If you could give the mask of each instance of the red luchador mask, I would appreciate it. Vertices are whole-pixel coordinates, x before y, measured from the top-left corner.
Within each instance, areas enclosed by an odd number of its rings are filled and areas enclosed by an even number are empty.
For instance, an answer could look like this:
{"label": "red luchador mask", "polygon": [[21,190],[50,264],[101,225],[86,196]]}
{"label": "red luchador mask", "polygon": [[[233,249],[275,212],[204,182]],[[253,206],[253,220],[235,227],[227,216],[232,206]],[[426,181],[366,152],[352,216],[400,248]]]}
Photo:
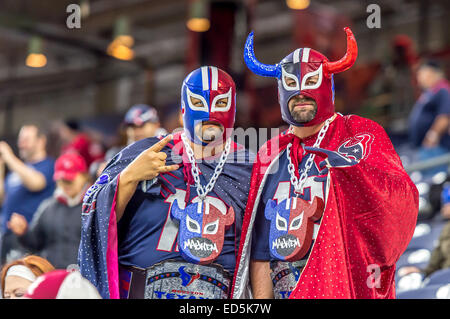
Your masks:
{"label": "red luchador mask", "polygon": [[[334,89],[333,74],[345,71],[353,65],[357,56],[357,45],[353,34],[349,28],[345,28],[347,35],[347,52],[343,58],[335,62],[331,62],[322,54],[310,48],[298,48],[287,56],[279,63],[275,65],[269,65],[259,62],[254,55],[253,42],[253,32],[248,36],[245,47],[244,60],[251,71],[259,75],[278,78],[278,86],[279,100],[283,120],[292,125],[297,126],[311,126],[321,123],[333,115],[335,111],[334,104]],[[298,122],[292,116],[288,106],[289,100],[295,96],[301,95],[314,99],[317,105],[317,112],[314,118],[307,122]],[[313,77],[316,81],[310,82]]]}

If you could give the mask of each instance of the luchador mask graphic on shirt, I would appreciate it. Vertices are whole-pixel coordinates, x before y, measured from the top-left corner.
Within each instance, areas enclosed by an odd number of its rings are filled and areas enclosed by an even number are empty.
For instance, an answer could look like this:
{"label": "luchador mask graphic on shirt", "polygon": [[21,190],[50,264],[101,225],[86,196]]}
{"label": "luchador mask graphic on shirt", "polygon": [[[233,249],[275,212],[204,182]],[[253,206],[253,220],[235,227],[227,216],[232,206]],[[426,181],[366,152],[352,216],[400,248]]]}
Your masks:
{"label": "luchador mask graphic on shirt", "polygon": [[319,220],[322,216],[324,208],[324,201],[316,196],[311,204],[300,198],[295,198],[286,199],[277,204],[275,200],[268,200],[265,210],[265,216],[270,222],[269,246],[271,256],[277,259],[285,261],[296,261],[301,259],[306,255],[310,248],[312,242],[314,227],[314,221]]}
{"label": "luchador mask graphic on shirt", "polygon": [[235,215],[234,211],[232,207],[227,208],[224,202],[219,199],[208,196],[204,201],[194,199],[192,204],[188,205],[184,210],[180,208],[176,199],[172,206],[171,214],[173,218],[179,221],[178,245],[183,258],[192,263],[204,264],[208,264],[215,260],[221,252],[224,244],[225,229],[234,223]]}

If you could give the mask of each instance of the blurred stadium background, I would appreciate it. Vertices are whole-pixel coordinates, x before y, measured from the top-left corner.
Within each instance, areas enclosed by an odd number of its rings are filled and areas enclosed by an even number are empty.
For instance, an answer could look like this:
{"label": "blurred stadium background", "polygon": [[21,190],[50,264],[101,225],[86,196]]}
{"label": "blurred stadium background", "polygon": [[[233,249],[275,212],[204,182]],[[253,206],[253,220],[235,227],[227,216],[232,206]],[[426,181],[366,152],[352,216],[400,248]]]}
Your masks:
{"label": "blurred stadium background", "polygon": [[[245,38],[251,30],[255,30],[255,50],[259,60],[274,64],[296,47],[311,47],[323,53],[333,61],[344,54],[346,45],[343,27],[350,26],[358,41],[359,55],[355,66],[336,77],[336,110],[344,114],[352,113],[370,118],[381,124],[388,132],[421,194],[419,221],[413,240],[399,263],[398,268],[407,265],[426,266],[445,221],[440,214],[442,188],[448,177],[449,154],[431,162],[419,163],[414,160],[414,152],[406,145],[408,117],[420,93],[415,74],[420,58],[433,58],[441,62],[448,79],[450,72],[450,2],[446,0],[355,1],[351,0],[288,0],[208,1],[190,0],[1,0],[0,5],[0,138],[14,144],[21,125],[31,121],[50,127],[53,123],[70,118],[79,120],[85,130],[106,149],[117,143],[119,123],[130,106],[137,103],[151,104],[159,110],[163,126],[169,131],[179,127],[179,94],[182,81],[189,72],[201,65],[215,65],[229,72],[235,80],[238,88],[238,104],[237,127],[278,127],[283,125],[278,105],[276,84],[273,79],[255,76],[248,71],[242,59]],[[450,272],[434,280],[424,281],[420,275],[397,276],[399,298],[450,298]],[[381,12],[381,28],[369,28],[367,6],[373,3],[379,5]],[[66,9],[72,4],[79,4],[81,9],[81,28],[70,29],[66,24],[71,12]]]}

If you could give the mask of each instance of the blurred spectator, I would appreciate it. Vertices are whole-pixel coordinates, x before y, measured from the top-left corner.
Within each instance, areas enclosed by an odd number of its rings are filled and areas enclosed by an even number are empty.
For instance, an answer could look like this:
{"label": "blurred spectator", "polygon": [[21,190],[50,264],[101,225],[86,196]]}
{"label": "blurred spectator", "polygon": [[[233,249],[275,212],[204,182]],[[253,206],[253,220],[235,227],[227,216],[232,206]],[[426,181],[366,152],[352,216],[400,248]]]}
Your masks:
{"label": "blurred spectator", "polygon": [[63,144],[61,150],[61,154],[69,152],[74,151],[81,155],[84,159],[88,166],[93,162],[97,160],[101,160],[104,156],[103,151],[101,145],[92,142],[88,135],[82,132],[81,132],[79,124],[76,120],[69,119],[59,125],[58,131]]}
{"label": "blurred spectator", "polygon": [[48,157],[46,151],[46,136],[42,130],[36,125],[30,124],[22,127],[19,133],[18,140],[18,144],[20,159],[15,156],[10,146],[5,142],[0,142],[0,166],[6,165],[10,172],[4,179],[4,168],[2,167],[0,175],[0,200],[2,200],[2,224],[1,263],[22,257],[26,251],[23,248],[18,242],[15,236],[8,230],[7,225],[12,214],[16,212],[24,216],[28,222],[31,221],[36,210],[42,201],[52,195],[55,185],[52,178],[54,169],[54,160]]}
{"label": "blurred spectator", "polygon": [[441,210],[441,214],[443,218],[448,219],[450,220],[450,203],[448,203],[444,205]]}
{"label": "blurred spectator", "polygon": [[431,255],[429,263],[423,271],[426,277],[430,275],[434,272],[441,269],[450,268],[450,221],[444,227],[440,235],[438,245],[434,249]]}
{"label": "blurred spectator", "polygon": [[447,179],[442,188],[441,195],[441,215],[444,220],[449,220],[450,222],[450,184],[449,177],[447,177]]}
{"label": "blurred spectator", "polygon": [[125,116],[124,123],[126,127],[126,133],[128,138],[127,143],[129,145],[137,141],[150,137],[168,134],[162,127],[161,129],[159,118],[156,109],[150,106],[143,104],[139,104],[131,107]]}
{"label": "blurred spectator", "polygon": [[388,85],[392,85],[392,90],[391,111],[395,117],[396,116],[406,117],[410,111],[414,101],[415,95],[414,85],[415,85],[413,69],[413,65],[417,62],[417,56],[414,49],[413,41],[409,36],[402,34],[397,34],[391,43],[392,60],[387,73],[391,76]]}
{"label": "blurred spectator", "polygon": [[418,70],[417,75],[418,84],[424,91],[414,106],[409,119],[409,134],[412,145],[419,148],[419,160],[424,160],[433,157],[438,156],[450,151],[449,119],[450,111],[450,88],[449,83],[444,77],[444,72],[436,61],[429,60],[421,64]]}
{"label": "blurred spectator", "polygon": [[[380,72],[370,81],[369,88],[369,97],[365,102],[361,111],[363,113],[380,123],[388,129],[390,137],[394,139],[394,146],[397,139],[399,143],[406,142],[407,136],[407,117],[413,106],[416,94],[413,68],[417,59],[417,55],[414,49],[413,40],[408,36],[403,34],[399,34],[394,36],[391,42],[390,50],[388,59],[380,64]],[[375,71],[376,65],[371,67],[367,66],[367,76],[370,80],[370,73]]]}
{"label": "blurred spectator", "polygon": [[450,222],[447,222],[442,231],[440,235],[438,245],[434,249],[431,255],[430,260],[427,266],[423,269],[413,266],[402,267],[399,273],[402,276],[415,272],[422,272],[426,278],[433,273],[438,270],[445,269],[450,267]]}
{"label": "blurred spectator", "polygon": [[401,276],[407,275],[407,274],[415,272],[422,272],[424,275],[426,277],[438,270],[448,268],[450,267],[450,181],[446,181],[443,186],[441,197],[441,216],[444,220],[448,220],[440,234],[438,245],[434,249],[431,256],[429,263],[425,269],[420,269],[417,267],[413,266],[401,267]]}
{"label": "blurred spectator", "polygon": [[45,274],[38,278],[28,289],[25,298],[36,299],[102,299],[95,287],[77,271],[55,270]]}
{"label": "blurred spectator", "polygon": [[75,153],[67,153],[59,157],[56,162],[55,167],[54,179],[57,185],[57,188],[52,198],[45,201],[39,206],[38,210],[33,219],[28,230],[28,224],[26,218],[19,214],[13,214],[9,224],[10,229],[18,236],[21,244],[28,249],[46,258],[57,268],[65,268],[71,264],[76,264],[81,231],[81,217],[82,201],[84,194],[89,186],[90,186],[86,163],[81,156]]}
{"label": "blurred spectator", "polygon": [[43,274],[54,270],[54,267],[46,260],[38,256],[31,255],[12,262],[4,266],[1,272],[1,285],[2,297],[5,299],[10,299],[23,298],[28,288],[37,278]]}
{"label": "blurred spectator", "polygon": [[111,159],[119,152],[120,152],[123,147],[118,146],[114,146],[107,151],[103,160],[99,161],[93,162],[89,168],[89,172],[91,177],[95,180],[99,177],[106,166]]}
{"label": "blurred spectator", "polygon": [[[157,112],[155,108],[144,104],[137,104],[130,108],[125,115],[123,123],[127,138],[127,146],[142,139],[167,134],[167,131],[161,127],[160,121]],[[111,148],[106,152],[104,160],[97,163],[90,168],[91,174],[95,171],[95,177],[99,177],[109,161],[126,145],[122,146],[116,146]]]}

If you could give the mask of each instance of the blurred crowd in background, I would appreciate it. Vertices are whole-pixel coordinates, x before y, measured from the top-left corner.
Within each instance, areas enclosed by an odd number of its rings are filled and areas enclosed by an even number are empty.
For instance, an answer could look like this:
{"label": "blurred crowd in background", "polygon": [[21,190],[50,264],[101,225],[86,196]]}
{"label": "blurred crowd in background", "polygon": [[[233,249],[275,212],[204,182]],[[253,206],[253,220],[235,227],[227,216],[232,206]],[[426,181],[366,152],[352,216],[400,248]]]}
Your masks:
{"label": "blurred crowd in background", "polygon": [[[59,156],[55,159],[47,153],[48,133],[34,123],[24,124],[17,137],[18,156],[13,153],[11,146],[4,141],[0,142],[0,199],[2,204],[1,219],[1,239],[2,289],[4,299],[25,296],[25,289],[20,289],[14,294],[5,281],[8,273],[17,280],[24,271],[28,274],[27,279],[19,278],[18,287],[25,280],[31,283],[30,279],[46,273],[49,268],[63,270],[69,269],[76,270],[77,266],[78,247],[80,242],[82,201],[86,191],[100,175],[110,159],[124,147],[141,139],[168,134],[160,124],[156,109],[151,106],[141,104],[132,106],[126,114],[119,128],[124,132],[124,143],[107,149],[102,145],[93,141],[91,137],[81,130],[77,122],[73,120],[67,120],[58,124],[55,134],[60,146]],[[33,276],[25,269],[30,258],[46,265],[47,271],[41,271]],[[16,265],[20,261],[19,275],[8,270]],[[59,273],[64,277],[71,271]],[[13,281],[13,287],[17,283]]]}
{"label": "blurred crowd in background", "polygon": [[[88,117],[54,115],[48,123],[39,115],[37,121],[22,121],[13,136],[10,130],[0,137],[0,245],[2,270],[1,285],[3,298],[24,297],[28,287],[46,272],[50,274],[47,284],[60,286],[75,274],[70,269],[76,268],[81,224],[80,216],[84,193],[101,174],[110,159],[124,147],[144,138],[166,134],[181,126],[179,103],[174,97],[171,102],[142,98],[142,100],[122,106],[123,112],[114,112],[114,118],[107,112]],[[373,61],[367,59],[370,48],[360,47],[360,63],[351,71],[336,77],[336,110],[344,114],[356,114],[375,120],[385,128],[420,194],[419,218],[413,240],[397,265],[397,292],[399,298],[450,298],[450,87],[449,83],[450,45],[448,38],[441,46],[423,50],[423,33],[416,38],[406,34],[392,33],[387,36],[386,58]],[[217,65],[233,75],[238,88],[237,127],[286,127],[282,122],[277,100],[275,82],[257,82],[243,70],[239,73],[233,69],[230,48],[230,20],[230,8],[237,12],[242,9],[232,1],[211,1],[211,30],[201,35],[190,30],[185,75],[201,63]],[[293,45],[316,48],[331,57],[340,56],[345,48],[329,45],[332,32],[326,38],[320,30],[322,22],[313,23],[313,19],[328,1],[318,1],[314,14],[302,12],[292,13],[295,24],[302,20],[302,30],[293,29]],[[333,13],[329,19],[334,22],[334,29],[350,23],[351,19]],[[258,1],[249,1],[245,7],[248,25],[254,18],[252,8],[258,5]],[[83,288],[95,298],[98,294],[81,278],[74,278],[84,283]],[[107,93],[118,97],[123,90],[120,85]],[[8,274],[24,279],[8,282]],[[170,80],[175,87],[181,87],[181,81]],[[261,4],[283,5],[267,0]],[[41,290],[36,283],[34,291],[38,296]],[[424,1],[417,1],[417,7],[423,9]],[[265,43],[265,51],[270,51],[272,45]],[[439,2],[445,10],[449,3]],[[339,35],[339,42],[345,43],[343,35]],[[421,17],[422,21],[429,21],[432,17]],[[268,43],[274,36],[266,35]],[[406,1],[409,6],[415,1]]]}

